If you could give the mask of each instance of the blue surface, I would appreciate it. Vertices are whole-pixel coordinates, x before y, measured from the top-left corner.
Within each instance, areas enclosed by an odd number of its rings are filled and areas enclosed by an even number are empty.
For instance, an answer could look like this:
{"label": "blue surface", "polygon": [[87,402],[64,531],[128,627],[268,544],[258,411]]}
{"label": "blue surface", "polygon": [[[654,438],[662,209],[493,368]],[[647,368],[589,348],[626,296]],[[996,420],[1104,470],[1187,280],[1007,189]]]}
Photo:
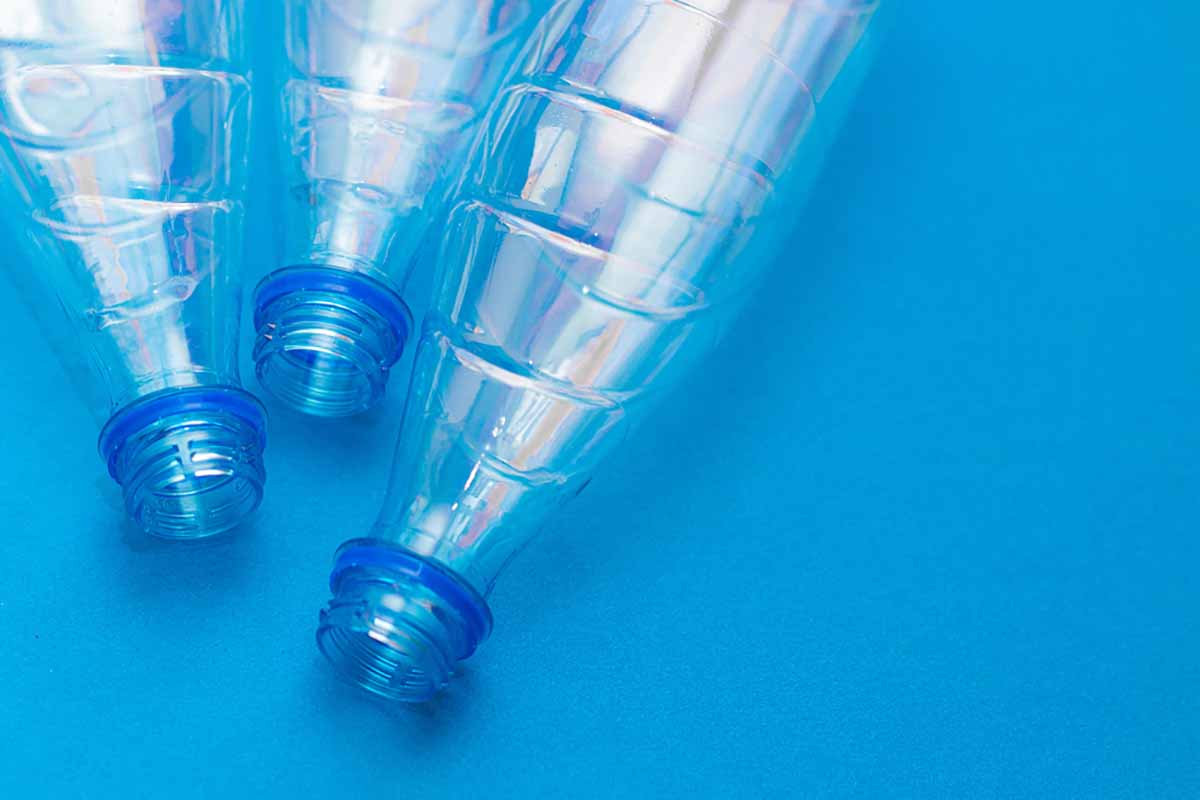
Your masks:
{"label": "blue surface", "polygon": [[[239,539],[195,547],[149,541],[121,526],[118,494],[95,453],[96,428],[15,296],[0,296],[11,343],[3,355],[0,564],[0,796],[265,796],[336,797],[569,796],[1196,797],[1200,792],[1200,402],[1200,177],[1195,136],[1200,79],[1193,43],[1200,16],[1192,4],[907,5],[816,190],[793,251],[704,370],[516,564],[491,598],[497,628],[444,698],[425,709],[389,709],[330,678],[312,635],[336,544],[366,531],[380,503],[399,416],[401,379],[381,413],[351,423],[304,420],[272,406],[269,492],[256,525]],[[263,247],[274,187],[265,176],[254,199],[250,285],[278,263]],[[259,159],[273,164],[270,141],[258,141]]]}

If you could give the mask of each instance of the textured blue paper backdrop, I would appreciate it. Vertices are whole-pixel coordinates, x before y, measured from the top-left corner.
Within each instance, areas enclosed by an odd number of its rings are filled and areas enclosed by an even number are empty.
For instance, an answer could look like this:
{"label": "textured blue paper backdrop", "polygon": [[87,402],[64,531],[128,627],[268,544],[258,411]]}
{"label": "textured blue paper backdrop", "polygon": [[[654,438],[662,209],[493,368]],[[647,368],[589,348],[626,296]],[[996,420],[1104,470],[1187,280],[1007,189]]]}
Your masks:
{"label": "textured blue paper backdrop", "polygon": [[[319,660],[312,634],[334,545],[368,527],[382,496],[405,378],[400,376],[385,412],[347,425],[310,422],[273,408],[269,495],[255,526],[238,539],[191,549],[149,541],[124,529],[93,444],[97,430],[16,298],[0,296],[10,346],[0,358],[0,520],[0,796],[272,796],[333,797],[799,795],[882,797],[1196,797],[1200,792],[1200,364],[1196,35],[1200,14],[1187,3],[973,4],[907,3],[817,188],[790,255],[706,367],[676,393],[676,400],[510,570],[493,597],[497,631],[444,698],[429,708],[390,710],[335,682]],[[265,171],[252,198],[252,278],[271,268],[272,184]],[[265,136],[255,147],[264,163],[274,158]]]}

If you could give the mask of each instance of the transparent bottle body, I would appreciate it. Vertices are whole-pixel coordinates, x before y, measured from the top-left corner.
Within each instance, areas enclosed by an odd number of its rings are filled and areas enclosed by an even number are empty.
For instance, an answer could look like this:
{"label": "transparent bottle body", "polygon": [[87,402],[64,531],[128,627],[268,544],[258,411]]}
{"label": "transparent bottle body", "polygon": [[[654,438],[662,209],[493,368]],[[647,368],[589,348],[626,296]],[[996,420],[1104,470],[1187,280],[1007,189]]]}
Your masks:
{"label": "transparent bottle body", "polygon": [[[376,401],[412,327],[402,296],[410,273],[421,265],[426,234],[444,212],[448,190],[459,173],[467,144],[531,18],[528,0],[480,3],[463,0],[288,0],[286,7],[286,53],[281,90],[286,222],[284,270],[292,274],[269,276],[260,289],[256,315],[259,333],[255,356],[263,386],[292,406],[314,414],[338,416],[362,410]],[[287,280],[286,292],[271,281]]]}
{"label": "transparent bottle body", "polygon": [[[241,6],[234,0],[189,0],[148,4],[139,0],[15,0],[0,17],[0,161],[15,193],[9,213],[19,220],[13,227],[26,232],[23,257],[11,263],[20,283],[41,288],[40,297],[55,297],[72,332],[71,346],[87,355],[93,397],[103,398],[110,424],[130,408],[160,407],[161,414],[140,414],[157,433],[129,429],[105,456],[144,526],[154,529],[164,514],[182,514],[176,535],[192,535],[227,526],[240,512],[232,507],[196,528],[204,509],[183,510],[179,504],[201,505],[197,469],[188,464],[187,448],[209,442],[227,458],[253,460],[261,448],[262,416],[239,395],[228,409],[216,408],[208,418],[196,407],[180,418],[175,397],[202,389],[222,407],[222,391],[238,393],[237,336],[239,318],[242,199],[246,181],[249,87],[241,40]],[[236,496],[247,498],[261,489],[260,467],[239,479]],[[139,477],[131,499],[129,482],[119,474],[125,461],[129,470],[151,469],[157,477]],[[180,497],[166,498],[147,482],[175,481]]]}
{"label": "transparent bottle body", "polygon": [[[558,4],[543,22],[484,124],[445,230],[434,305],[424,327],[387,499],[370,540],[343,549],[335,570],[335,600],[322,626],[329,629],[356,573],[378,575],[381,566],[361,554],[365,546],[410,553],[455,576],[482,600],[507,562],[534,535],[545,518],[581,489],[607,454],[625,440],[657,396],[706,353],[779,247],[870,50],[876,4],[843,2],[594,0]],[[410,698],[394,687],[412,677],[396,666],[391,684],[362,680],[364,658],[322,645],[342,669],[378,693]],[[393,636],[387,640],[393,653],[412,647]],[[357,623],[369,636],[375,617]]]}

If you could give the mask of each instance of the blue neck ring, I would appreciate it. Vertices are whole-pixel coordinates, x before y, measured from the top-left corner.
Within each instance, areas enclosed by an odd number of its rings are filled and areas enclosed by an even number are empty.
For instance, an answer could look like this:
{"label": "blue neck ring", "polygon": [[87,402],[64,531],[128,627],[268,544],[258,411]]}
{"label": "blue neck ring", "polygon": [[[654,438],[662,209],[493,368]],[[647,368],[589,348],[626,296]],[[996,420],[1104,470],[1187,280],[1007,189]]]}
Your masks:
{"label": "blue neck ring", "polygon": [[205,386],[166,389],[144,396],[118,410],[103,427],[98,440],[98,448],[111,476],[116,479],[116,465],[119,454],[129,437],[163,419],[181,414],[199,414],[224,413],[233,415],[249,423],[257,435],[260,449],[266,446],[266,416],[262,404],[245,390],[231,386]]}
{"label": "blue neck ring", "polygon": [[[354,539],[346,542],[339,548],[330,577],[330,589],[337,595],[340,580],[347,571],[356,568],[371,568],[398,573],[418,582],[440,597],[457,612],[466,624],[470,650],[487,638],[493,626],[492,615],[485,600],[452,571],[427,558],[400,546],[376,539]],[[469,652],[459,658],[470,656]]]}

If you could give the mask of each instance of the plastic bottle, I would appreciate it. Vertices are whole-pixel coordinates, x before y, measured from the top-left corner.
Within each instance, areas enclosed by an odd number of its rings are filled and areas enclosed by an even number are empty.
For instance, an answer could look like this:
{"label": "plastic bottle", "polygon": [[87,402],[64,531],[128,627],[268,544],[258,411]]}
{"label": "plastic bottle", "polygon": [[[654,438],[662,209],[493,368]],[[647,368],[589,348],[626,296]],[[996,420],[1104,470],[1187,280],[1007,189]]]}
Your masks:
{"label": "plastic bottle", "polygon": [[188,0],[148,3],[138,0],[17,0],[0,14],[0,171],[10,183],[6,214],[25,245],[23,257],[7,260],[18,285],[66,312],[66,317],[36,309],[43,323],[72,333],[50,336],[70,363],[89,363],[86,379],[106,421],[98,444],[111,476],[122,486],[127,513],[144,531],[168,538],[194,538],[229,530],[258,505],[263,491],[264,414],[258,402],[239,387],[236,346],[240,306],[239,264],[250,94],[242,46],[242,10],[239,0]]}
{"label": "plastic bottle", "polygon": [[287,0],[286,65],[281,89],[287,198],[285,267],[267,276],[256,290],[256,371],[263,387],[294,409],[319,416],[347,416],[367,409],[384,394],[389,369],[400,356],[412,328],[412,316],[401,294],[412,271],[429,260],[420,249],[427,231],[443,213],[447,188],[459,174],[470,134],[487,105],[531,18],[529,0],[393,0]]}
{"label": "plastic bottle", "polygon": [[334,597],[321,615],[317,644],[342,674],[377,694],[402,700],[426,700],[447,682],[456,662],[470,655],[492,628],[486,597],[501,570],[551,513],[577,492],[660,391],[709,347],[790,228],[789,221],[871,49],[875,3],[747,1],[594,0],[558,4],[539,29],[485,123],[445,236],[434,308],[425,322],[387,500],[370,539],[350,540],[339,549],[330,581]]}

